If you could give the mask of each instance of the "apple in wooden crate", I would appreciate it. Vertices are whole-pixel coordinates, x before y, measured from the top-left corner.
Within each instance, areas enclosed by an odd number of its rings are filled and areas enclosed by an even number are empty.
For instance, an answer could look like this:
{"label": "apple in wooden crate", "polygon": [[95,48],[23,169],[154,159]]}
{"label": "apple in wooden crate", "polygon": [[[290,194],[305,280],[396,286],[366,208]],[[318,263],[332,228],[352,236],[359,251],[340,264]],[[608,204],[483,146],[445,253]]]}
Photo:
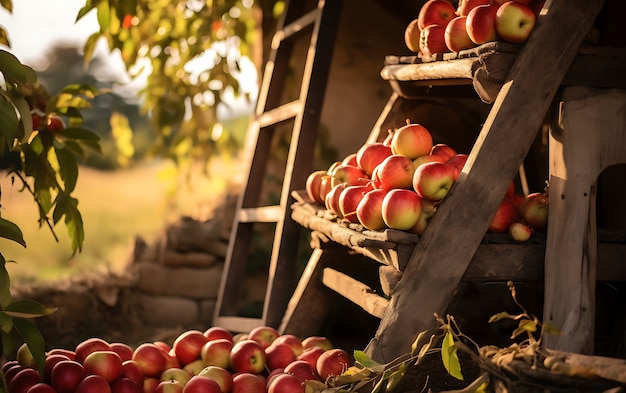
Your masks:
{"label": "apple in wooden crate", "polygon": [[402,155],[393,154],[381,162],[376,168],[374,181],[377,188],[389,190],[401,188],[406,189],[412,188],[412,182],[414,171],[415,171],[412,159]]}
{"label": "apple in wooden crate", "polygon": [[428,25],[420,33],[420,46],[419,44],[420,52],[425,56],[429,56],[449,52],[450,50],[446,44],[445,35],[447,25]]}
{"label": "apple in wooden crate", "polygon": [[266,363],[265,352],[261,345],[256,341],[248,339],[244,339],[244,340],[237,342],[233,347],[230,354],[230,361],[231,367],[235,373],[246,372],[257,374],[261,373],[265,369]]}
{"label": "apple in wooden crate", "polygon": [[497,10],[495,18],[495,27],[498,34],[505,41],[518,44],[525,42],[530,35],[534,27],[536,18],[534,11],[525,4],[515,1],[509,1],[502,4]]}
{"label": "apple in wooden crate", "polygon": [[437,162],[429,162],[418,167],[415,171],[413,179],[413,187],[416,192],[422,199],[426,199],[434,201],[439,201],[446,197],[455,181],[455,168],[447,163]]}
{"label": "apple in wooden crate", "polygon": [[382,202],[388,191],[383,189],[375,189],[366,193],[358,204],[356,212],[357,212],[357,217],[360,223],[366,228],[372,230],[381,230],[386,228],[382,215]]}
{"label": "apple in wooden crate", "polygon": [[414,190],[402,189],[393,189],[386,194],[383,200],[381,208],[383,220],[389,228],[399,230],[408,230],[415,226],[420,217],[422,208],[422,200]]}
{"label": "apple in wooden crate", "polygon": [[386,158],[392,154],[391,146],[378,142],[370,142],[372,143],[367,143],[361,146],[357,152],[357,165],[369,176],[371,176],[376,166],[382,162]]}
{"label": "apple in wooden crate", "polygon": [[402,155],[412,160],[418,157],[429,154],[433,146],[433,142],[432,135],[426,127],[420,124],[414,123],[409,123],[407,120],[407,124],[399,128],[394,132],[391,144],[391,149],[393,154]]}
{"label": "apple in wooden crate", "polygon": [[470,10],[479,5],[488,5],[490,4],[490,0],[460,0],[458,3],[457,9],[456,10],[456,14],[460,16],[467,16]]}
{"label": "apple in wooden crate", "polygon": [[498,40],[498,36],[495,25],[496,13],[499,7],[498,5],[482,5],[473,8],[467,15],[466,24],[467,33],[472,41],[476,44],[480,45],[489,42]]}
{"label": "apple in wooden crate", "polygon": [[418,26],[420,30],[424,30],[427,26],[436,25],[444,26],[456,16],[456,9],[448,0],[430,0],[422,5],[418,14]]}

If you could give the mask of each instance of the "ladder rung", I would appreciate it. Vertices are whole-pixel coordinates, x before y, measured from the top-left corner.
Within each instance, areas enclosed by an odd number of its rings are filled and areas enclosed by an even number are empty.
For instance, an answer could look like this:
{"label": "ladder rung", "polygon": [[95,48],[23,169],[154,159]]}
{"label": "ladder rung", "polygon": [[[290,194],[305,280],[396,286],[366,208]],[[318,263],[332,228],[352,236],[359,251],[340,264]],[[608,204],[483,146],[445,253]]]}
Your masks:
{"label": "ladder rung", "polygon": [[232,316],[221,316],[212,322],[214,326],[218,326],[233,332],[249,332],[254,328],[263,325],[263,320],[259,318],[242,317]]}
{"label": "ladder rung", "polygon": [[279,123],[288,119],[293,118],[302,110],[302,104],[299,100],[295,100],[272,109],[263,113],[259,116],[257,120],[260,128]]}
{"label": "ladder rung", "polygon": [[353,278],[332,268],[325,268],[323,271],[322,280],[323,284],[361,307],[371,315],[382,319],[386,310],[389,305],[389,301],[376,293],[368,286]]}
{"label": "ladder rung", "polygon": [[276,49],[280,44],[280,42],[284,40],[301,31],[307,27],[313,24],[317,19],[322,9],[318,8],[311,11],[299,18],[290,23],[282,29],[276,32],[272,40],[272,49]]}
{"label": "ladder rung", "polygon": [[281,206],[277,205],[275,206],[266,206],[254,208],[244,208],[240,209],[238,213],[239,222],[250,223],[277,222],[284,218],[285,212]]}

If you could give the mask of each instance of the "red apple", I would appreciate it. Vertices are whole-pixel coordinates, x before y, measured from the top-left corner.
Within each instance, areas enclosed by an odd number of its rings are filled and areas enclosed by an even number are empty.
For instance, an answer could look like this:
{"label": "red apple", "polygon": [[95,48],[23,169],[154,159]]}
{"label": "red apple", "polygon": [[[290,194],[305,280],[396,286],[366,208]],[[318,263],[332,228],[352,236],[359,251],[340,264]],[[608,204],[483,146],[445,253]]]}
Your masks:
{"label": "red apple", "polygon": [[548,219],[548,210],[549,200],[548,196],[542,193],[532,193],[527,195],[519,207],[519,214],[524,222],[533,228],[540,231],[544,231],[547,229]]}
{"label": "red apple", "polygon": [[448,145],[443,143],[438,143],[434,145],[433,146],[431,150],[430,155],[435,155],[439,156],[443,158],[443,161],[446,161],[452,157],[458,154],[455,149]]}
{"label": "red apple", "polygon": [[150,377],[146,377],[143,382],[143,389],[144,393],[153,393],[157,390],[156,389],[161,382],[159,378]]}
{"label": "red apple", "polygon": [[179,335],[174,341],[171,349],[182,366],[200,358],[200,352],[203,345],[208,342],[208,338],[204,335],[202,331],[196,330],[187,330]]}
{"label": "red apple", "polygon": [[279,343],[274,342],[270,346],[265,349],[266,364],[268,369],[271,371],[280,368],[285,368],[287,365],[296,360],[296,356],[287,342]]}
{"label": "red apple", "polygon": [[447,164],[452,165],[455,169],[455,182],[456,180],[463,169],[468,158],[468,155],[466,154],[459,153],[445,161]]}
{"label": "red apple", "polygon": [[163,350],[153,343],[142,343],[134,351],[132,360],[134,360],[139,366],[146,377],[157,377],[167,368],[166,363],[166,357],[167,355]]}
{"label": "red apple", "polygon": [[375,189],[366,193],[358,204],[356,212],[357,212],[357,217],[360,223],[366,228],[372,230],[381,230],[386,228],[386,225],[382,216],[382,203],[384,198],[388,191],[383,189]]}
{"label": "red apple", "polygon": [[179,381],[173,380],[168,380],[166,381],[161,381],[157,386],[154,391],[156,393],[184,393],[184,386]]}
{"label": "red apple", "polygon": [[16,353],[16,359],[22,366],[32,368],[37,368],[35,360],[27,344],[21,344]]}
{"label": "red apple", "polygon": [[108,342],[100,338],[93,337],[87,339],[83,341],[77,345],[74,351],[76,355],[76,360],[81,364],[87,356],[91,353],[95,351],[111,351],[111,347]]}
{"label": "red apple", "polygon": [[234,372],[248,372],[256,374],[260,373],[265,369],[266,363],[265,353],[261,345],[256,341],[248,339],[244,339],[244,340],[237,342],[233,347],[230,354],[230,364]]}
{"label": "red apple", "polygon": [[391,144],[391,148],[393,154],[402,155],[412,160],[418,157],[429,154],[433,145],[432,135],[427,128],[420,124],[412,123],[407,124],[399,128],[395,132]]}
{"label": "red apple", "polygon": [[331,181],[331,185],[334,186],[341,183],[346,183],[349,185],[361,185],[365,184],[369,181],[369,177],[360,167],[351,165],[344,164],[340,164],[334,168],[330,174],[332,177]]}
{"label": "red apple", "polygon": [[325,205],[326,209],[330,211],[336,215],[340,218],[343,217],[340,209],[339,202],[339,198],[342,192],[348,185],[347,183],[340,183],[333,186],[333,187],[326,196],[325,201]]}
{"label": "red apple", "polygon": [[457,15],[455,15],[456,10],[450,2],[446,0],[430,0],[421,6],[418,16],[418,26],[420,30],[424,30],[428,25],[439,25],[444,26]]}
{"label": "red apple", "polygon": [[217,326],[213,326],[204,331],[204,335],[210,340],[219,339],[226,339],[231,341],[232,343],[233,339],[233,334],[228,330],[224,328]]}
{"label": "red apple", "polygon": [[180,382],[183,386],[191,379],[192,375],[186,371],[180,368],[169,368],[164,370],[160,377],[160,381],[167,381],[172,380]]}
{"label": "red apple", "polygon": [[288,364],[284,369],[284,373],[294,375],[302,382],[306,380],[319,380],[316,370],[305,360],[296,360]]}
{"label": "red apple", "polygon": [[19,365],[19,363],[17,360],[13,359],[14,360],[8,360],[3,363],[1,367],[3,373],[4,373],[10,368],[16,365]]}
{"label": "red apple", "polygon": [[392,154],[391,147],[380,142],[370,142],[361,146],[357,152],[357,165],[370,177],[375,167],[387,157]]}
{"label": "red apple", "polygon": [[479,45],[487,42],[496,41],[498,37],[495,24],[496,14],[499,6],[493,5],[481,5],[472,9],[467,16],[466,23],[467,32],[470,38],[474,43]]}
{"label": "red apple", "polygon": [[275,341],[275,343],[286,343],[291,349],[296,356],[297,356],[303,352],[303,347],[302,340],[296,336],[292,334],[281,334]]}
{"label": "red apple", "polygon": [[509,1],[502,4],[497,10],[495,18],[495,27],[498,34],[502,39],[508,42],[517,44],[525,42],[528,37],[531,33],[534,27],[536,18],[534,11],[526,5],[516,1]]}
{"label": "red apple", "polygon": [[8,368],[4,373],[5,380],[7,385],[10,385],[10,383],[13,377],[19,372],[24,369],[26,368],[18,363]]}
{"label": "red apple", "polygon": [[76,355],[74,351],[65,349],[58,348],[54,348],[47,352],[46,351],[46,356],[52,355],[55,354],[60,354],[66,356],[71,360],[76,360]]}
{"label": "red apple", "polygon": [[209,366],[213,365],[228,369],[230,366],[230,352],[234,344],[231,340],[225,339],[217,339],[206,342],[203,346],[200,355],[204,365]]}
{"label": "red apple", "polygon": [[265,386],[266,390],[274,379],[280,375],[285,374],[284,372],[284,368],[279,368],[270,371],[265,379]]}
{"label": "red apple", "polygon": [[422,206],[422,200],[414,190],[402,189],[393,189],[386,194],[383,200],[381,208],[383,220],[389,228],[399,230],[408,230],[416,224],[421,214]]}
{"label": "red apple", "polygon": [[102,376],[93,374],[85,377],[77,386],[74,393],[110,393],[112,392],[110,384]]}
{"label": "red apple", "polygon": [[54,354],[50,355],[46,355],[44,366],[43,373],[43,381],[50,384],[52,368],[59,362],[65,360],[71,360],[67,356],[59,354]]}
{"label": "red apple", "polygon": [[356,152],[355,153],[351,153],[346,156],[341,162],[342,162],[342,164],[354,166],[358,166],[358,164],[356,158],[357,155]]}
{"label": "red apple", "polygon": [[508,232],[510,236],[514,241],[519,242],[523,242],[527,241],[531,237],[532,231],[530,227],[520,222],[513,222],[509,227]]}
{"label": "red apple", "polygon": [[506,233],[512,223],[517,222],[519,219],[518,211],[513,204],[508,198],[504,198],[500,204],[489,226],[488,231],[496,233]]}
{"label": "red apple", "polygon": [[59,393],[72,393],[78,385],[87,375],[86,371],[82,365],[76,361],[68,360],[64,361],[60,361],[53,367],[51,375],[51,386]]}
{"label": "red apple", "polygon": [[94,351],[87,356],[83,362],[83,366],[88,374],[93,374],[101,376],[108,384],[122,377],[123,372],[122,367],[122,360],[116,352],[112,351]]}
{"label": "red apple", "polygon": [[441,25],[429,25],[420,31],[420,52],[425,56],[431,56],[440,53],[445,53],[450,51],[445,40],[445,32],[447,26]]}
{"label": "red apple", "polygon": [[183,366],[182,368],[191,375],[198,375],[202,370],[205,366],[203,360],[201,359],[197,359]]}
{"label": "red apple", "polygon": [[27,391],[27,393],[57,393],[52,386],[46,383],[42,382],[40,382],[30,387]]}
{"label": "red apple", "polygon": [[153,344],[164,351],[165,353],[169,353],[170,352],[172,348],[171,345],[165,342],[161,341],[154,341]]}
{"label": "red apple", "polygon": [[119,342],[115,342],[117,343],[112,343],[110,344],[111,350],[112,350],[118,354],[122,360],[123,361],[124,361],[132,359],[133,349],[128,344]]}
{"label": "red apple", "polygon": [[393,154],[381,162],[376,169],[376,176],[377,188],[381,188],[387,190],[403,188],[404,189],[410,189],[412,186],[412,182],[414,171],[413,161],[408,157],[401,155]]}
{"label": "red apple", "polygon": [[143,372],[141,368],[137,362],[131,359],[126,361],[122,362],[122,378],[126,378],[131,380],[139,384],[141,384],[144,378]]}
{"label": "red apple", "polygon": [[261,376],[255,374],[249,373],[239,373],[233,377],[231,393],[265,393],[265,382]]}
{"label": "red apple", "polygon": [[430,162],[419,166],[415,171],[413,182],[414,189],[421,198],[436,201],[442,200],[447,195],[455,181],[455,171],[454,167],[448,164],[439,162]]}
{"label": "red apple", "polygon": [[25,367],[14,375],[8,385],[9,391],[11,393],[26,393],[33,386],[41,382],[42,382],[40,376],[36,370],[29,367]]}
{"label": "red apple", "polygon": [[421,165],[426,163],[429,162],[445,162],[445,161],[442,156],[438,155],[427,154],[429,155],[420,156],[413,160],[413,164],[414,170]]}
{"label": "red apple", "polygon": [[302,340],[302,345],[304,350],[316,347],[322,348],[324,350],[329,350],[333,348],[333,345],[329,338],[322,336],[308,336]]}
{"label": "red apple", "polygon": [[[418,26],[418,19],[416,18],[409,23],[405,29],[404,36],[405,44],[409,50],[415,53],[420,53],[420,30]],[[392,135],[390,136],[388,135],[386,139],[382,143],[389,146]]]}
{"label": "red apple", "polygon": [[320,185],[320,192],[319,199],[323,200],[322,201],[321,204],[324,205],[325,198],[328,193],[332,188],[332,176],[328,175],[322,177]]}
{"label": "red apple", "polygon": [[320,347],[312,347],[304,350],[304,352],[297,357],[297,360],[303,360],[308,362],[311,366],[311,367],[315,369],[317,361],[320,355],[326,351]]}
{"label": "red apple", "polygon": [[201,371],[197,376],[208,378],[213,380],[218,383],[219,386],[222,393],[227,393],[231,391],[232,387],[232,374],[227,370],[221,367],[215,366],[208,366]]}
{"label": "red apple", "polygon": [[517,193],[513,193],[513,194],[509,196],[504,196],[507,198],[513,203],[521,217],[522,216],[519,209],[526,198],[522,195]]}
{"label": "red apple", "polygon": [[183,393],[222,393],[219,384],[215,381],[211,379],[204,377],[197,376],[193,376],[189,381],[183,388]]}
{"label": "red apple", "polygon": [[[320,188],[322,179],[324,176],[328,176],[327,171],[323,170],[318,170],[311,173],[307,178],[305,185],[305,189],[308,197],[313,201],[319,204],[324,204],[324,202],[320,196]],[[231,340],[232,342],[232,335]]]}
{"label": "red apple", "polygon": [[367,191],[371,190],[371,186],[358,185],[356,186],[351,186],[345,187],[343,191],[340,193],[338,202],[341,216],[350,222],[357,223],[358,219],[356,215],[356,209],[358,204]]}
{"label": "red apple", "polygon": [[295,376],[290,374],[280,374],[273,379],[269,385],[267,392],[270,393],[305,393],[305,387],[303,383]]}
{"label": "red apple", "polygon": [[336,348],[325,352],[319,357],[316,366],[316,370],[322,381],[326,381],[331,376],[337,376],[342,374],[345,370],[353,365],[353,358],[343,349]]}
{"label": "red apple", "polygon": [[482,5],[488,5],[490,4],[490,0],[460,0],[457,7],[456,14],[460,16],[467,16],[470,10],[477,6]]}
{"label": "red apple", "polygon": [[144,393],[143,386],[143,381],[139,383],[130,379],[126,378],[120,378],[111,385],[111,389],[112,393]]}

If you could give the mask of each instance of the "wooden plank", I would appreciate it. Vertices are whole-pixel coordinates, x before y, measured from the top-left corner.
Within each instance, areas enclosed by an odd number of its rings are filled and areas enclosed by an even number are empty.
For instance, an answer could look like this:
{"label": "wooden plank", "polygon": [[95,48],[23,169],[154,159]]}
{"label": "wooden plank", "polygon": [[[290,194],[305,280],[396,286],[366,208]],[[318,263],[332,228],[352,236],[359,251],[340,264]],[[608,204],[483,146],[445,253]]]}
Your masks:
{"label": "wooden plank", "polygon": [[388,300],[377,294],[368,286],[350,276],[331,268],[325,268],[323,271],[322,282],[329,288],[335,291],[362,308],[371,315],[381,319],[389,304]]}
{"label": "wooden plank", "polygon": [[503,197],[508,186],[520,167],[531,145],[563,77],[576,52],[603,5],[602,1],[573,0],[566,2],[548,2],[550,8],[541,18],[519,55],[488,116],[464,169],[418,243],[401,279],[396,288],[396,293],[375,335],[365,350],[375,361],[388,362],[409,351],[415,335],[436,326],[433,313],[444,314]]}

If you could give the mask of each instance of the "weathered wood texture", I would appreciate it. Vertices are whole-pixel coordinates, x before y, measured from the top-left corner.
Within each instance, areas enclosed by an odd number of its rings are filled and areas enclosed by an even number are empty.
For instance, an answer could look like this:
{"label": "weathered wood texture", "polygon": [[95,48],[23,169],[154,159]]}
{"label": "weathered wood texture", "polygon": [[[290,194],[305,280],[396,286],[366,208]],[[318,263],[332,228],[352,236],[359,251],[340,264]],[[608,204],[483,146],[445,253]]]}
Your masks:
{"label": "weathered wood texture", "polygon": [[544,321],[561,329],[561,335],[548,335],[544,344],[550,348],[592,355],[594,347],[595,289],[597,276],[598,256],[596,216],[596,190],[597,178],[604,169],[612,165],[626,162],[626,90],[614,89],[601,90],[587,87],[569,87],[562,94],[560,123],[553,125],[550,136],[550,178],[548,243],[546,247],[545,268],[545,298]]}
{"label": "weathered wood texture", "polygon": [[507,188],[524,159],[566,71],[574,58],[583,39],[603,5],[602,1],[573,0],[569,2],[552,2],[549,11],[538,21],[534,31],[516,59],[485,123],[465,167],[452,190],[430,223],[416,247],[377,332],[365,349],[376,361],[387,362],[408,351],[415,334],[434,327],[433,312],[444,313],[451,300]]}

